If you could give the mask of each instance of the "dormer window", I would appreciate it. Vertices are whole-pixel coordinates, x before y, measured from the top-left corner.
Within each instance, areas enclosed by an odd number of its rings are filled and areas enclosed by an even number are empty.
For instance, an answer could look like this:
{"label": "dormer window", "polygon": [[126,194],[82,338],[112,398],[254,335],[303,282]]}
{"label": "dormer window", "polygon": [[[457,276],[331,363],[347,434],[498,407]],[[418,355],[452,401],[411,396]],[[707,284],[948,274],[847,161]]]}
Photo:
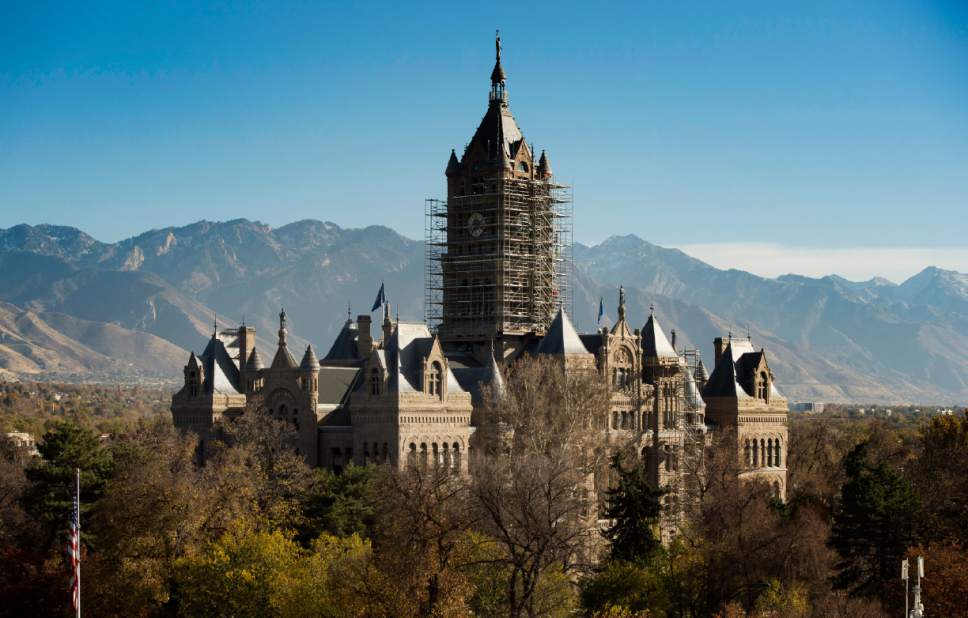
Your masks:
{"label": "dormer window", "polygon": [[433,396],[442,397],[442,383],[443,373],[440,363],[435,361],[431,365],[427,378],[427,393]]}
{"label": "dormer window", "polygon": [[765,371],[760,373],[759,379],[757,385],[757,398],[766,401],[769,399],[769,376]]}

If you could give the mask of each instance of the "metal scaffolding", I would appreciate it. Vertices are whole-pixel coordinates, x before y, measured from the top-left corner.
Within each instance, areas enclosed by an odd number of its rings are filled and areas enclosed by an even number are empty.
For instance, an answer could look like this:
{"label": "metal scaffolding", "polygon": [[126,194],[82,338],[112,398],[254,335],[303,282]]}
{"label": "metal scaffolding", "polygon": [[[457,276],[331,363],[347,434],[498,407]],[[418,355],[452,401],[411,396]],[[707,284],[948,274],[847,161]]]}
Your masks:
{"label": "metal scaffolding", "polygon": [[451,198],[450,203],[433,199],[425,200],[425,320],[434,330],[444,323],[447,338],[468,340],[533,332],[542,333],[559,307],[571,311],[572,225],[572,201],[569,187],[544,180],[513,178],[486,179],[470,194]]}

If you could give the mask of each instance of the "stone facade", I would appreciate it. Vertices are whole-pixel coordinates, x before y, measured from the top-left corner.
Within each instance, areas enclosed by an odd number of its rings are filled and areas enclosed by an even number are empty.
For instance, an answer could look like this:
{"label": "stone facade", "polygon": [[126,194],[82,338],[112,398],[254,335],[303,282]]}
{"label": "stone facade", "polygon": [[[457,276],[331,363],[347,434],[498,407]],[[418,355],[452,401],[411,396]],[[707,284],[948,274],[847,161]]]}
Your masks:
{"label": "stone facade", "polygon": [[[184,385],[171,399],[174,424],[209,438],[223,420],[258,411],[292,422],[298,431],[298,450],[309,464],[339,470],[349,463],[383,463],[397,467],[432,464],[451,468],[458,474],[473,474],[475,410],[480,408],[482,385],[500,385],[502,368],[527,355],[549,355],[560,359],[565,370],[594,369],[612,388],[611,409],[600,424],[610,444],[631,445],[647,466],[656,487],[669,487],[663,535],[674,532],[682,510],[678,505],[685,484],[682,462],[688,446],[687,433],[705,435],[707,427],[731,430],[744,477],[765,479],[785,496],[786,404],[777,390],[763,350],[755,351],[749,341],[716,339],[715,370],[708,376],[696,352],[678,349],[661,328],[653,311],[640,330],[627,323],[624,289],[618,291],[618,316],[613,328],[579,335],[550,285],[543,287],[505,277],[507,260],[524,259],[538,278],[547,276],[555,256],[514,249],[516,241],[492,225],[516,217],[503,193],[510,183],[526,180],[535,191],[553,178],[546,154],[537,161],[511,115],[499,48],[486,115],[460,160],[452,151],[446,172],[449,199],[447,253],[444,275],[444,320],[434,332],[425,324],[391,320],[389,303],[384,305],[380,333],[375,335],[370,314],[347,320],[326,355],[319,361],[310,345],[298,364],[288,348],[286,313],[281,311],[276,349],[269,367],[264,366],[250,326],[215,332],[201,355],[191,354],[184,369]],[[531,299],[519,306],[506,299]],[[532,221],[532,234],[541,232]]]}

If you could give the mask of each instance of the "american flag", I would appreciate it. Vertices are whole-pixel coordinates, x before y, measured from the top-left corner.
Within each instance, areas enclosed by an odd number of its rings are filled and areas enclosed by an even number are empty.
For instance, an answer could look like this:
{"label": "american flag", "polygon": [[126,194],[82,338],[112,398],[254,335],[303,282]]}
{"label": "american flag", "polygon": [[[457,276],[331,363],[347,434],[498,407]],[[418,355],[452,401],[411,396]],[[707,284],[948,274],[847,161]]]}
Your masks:
{"label": "american flag", "polygon": [[79,537],[79,505],[78,496],[76,492],[73,501],[70,524],[70,533],[67,551],[71,567],[71,573],[70,586],[72,597],[72,607],[79,616],[80,602],[80,560]]}

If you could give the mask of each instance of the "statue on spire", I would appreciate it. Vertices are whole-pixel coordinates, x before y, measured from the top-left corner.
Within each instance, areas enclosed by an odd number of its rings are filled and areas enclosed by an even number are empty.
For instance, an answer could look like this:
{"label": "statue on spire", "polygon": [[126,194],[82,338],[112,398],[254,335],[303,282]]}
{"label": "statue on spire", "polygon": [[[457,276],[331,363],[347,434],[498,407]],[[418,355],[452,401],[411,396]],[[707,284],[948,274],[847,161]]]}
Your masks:
{"label": "statue on spire", "polygon": [[625,309],[626,300],[625,295],[624,286],[620,285],[619,293],[618,316],[620,321],[625,319],[626,307]]}
{"label": "statue on spire", "polygon": [[491,75],[492,89],[492,93],[491,100],[497,100],[504,101],[505,92],[503,87],[506,77],[501,62],[501,53],[502,49],[500,40],[499,31],[496,31],[496,61]]}
{"label": "statue on spire", "polygon": [[278,331],[278,336],[279,340],[278,345],[281,347],[286,347],[287,344],[286,337],[287,339],[286,314],[284,307],[279,314],[280,322],[280,327]]}

